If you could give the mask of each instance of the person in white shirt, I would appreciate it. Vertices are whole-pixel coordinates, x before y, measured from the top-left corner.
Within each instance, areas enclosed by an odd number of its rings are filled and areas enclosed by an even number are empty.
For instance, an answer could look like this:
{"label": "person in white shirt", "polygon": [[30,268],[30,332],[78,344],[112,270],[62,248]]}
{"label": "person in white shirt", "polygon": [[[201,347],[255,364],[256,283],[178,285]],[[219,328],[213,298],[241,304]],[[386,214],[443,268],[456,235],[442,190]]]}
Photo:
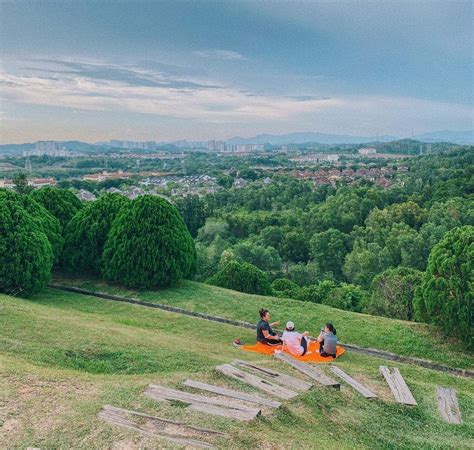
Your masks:
{"label": "person in white shirt", "polygon": [[286,329],[281,338],[283,342],[283,350],[287,351],[291,354],[297,356],[303,356],[308,353],[308,346],[309,340],[308,335],[310,334],[306,331],[302,334],[295,331],[295,326],[293,322],[289,321],[286,325]]}

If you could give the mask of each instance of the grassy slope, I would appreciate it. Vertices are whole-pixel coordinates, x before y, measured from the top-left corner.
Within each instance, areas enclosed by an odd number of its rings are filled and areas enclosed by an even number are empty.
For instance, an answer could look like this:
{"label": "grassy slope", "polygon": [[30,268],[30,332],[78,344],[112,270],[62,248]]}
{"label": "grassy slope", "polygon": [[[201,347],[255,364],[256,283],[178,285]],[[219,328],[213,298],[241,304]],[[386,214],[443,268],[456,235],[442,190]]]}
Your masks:
{"label": "grassy slope", "polygon": [[283,324],[288,320],[293,320],[300,330],[308,330],[313,335],[317,335],[322,324],[329,321],[333,323],[338,331],[338,337],[343,342],[390,351],[402,355],[428,359],[455,367],[471,369],[474,365],[474,356],[465,352],[463,347],[458,343],[445,341],[434,327],[428,325],[344,311],[314,303],[245,294],[195,282],[186,281],[177,287],[160,291],[147,291],[139,292],[109,285],[99,281],[61,278],[56,278],[56,282],[112,293],[137,297],[145,301],[167,304],[223,317],[256,323],[259,309],[263,306],[272,312],[272,320],[280,320]]}
{"label": "grassy slope", "polygon": [[[7,447],[75,448],[122,447],[157,447],[162,441],[110,426],[95,417],[103,404],[111,404],[226,431],[232,434],[232,441],[214,442],[224,447],[245,448],[254,447],[295,448],[324,447],[335,448],[464,448],[471,446],[474,438],[474,385],[473,381],[397,363],[419,403],[418,408],[406,408],[394,404],[388,389],[378,373],[379,359],[346,353],[339,362],[340,366],[375,390],[384,401],[367,402],[344,385],[340,392],[319,388],[285,404],[283,408],[269,417],[262,417],[247,425],[187,411],[180,407],[148,401],[142,394],[146,385],[152,381],[176,387],[188,377],[242,389],[247,387],[223,378],[212,370],[215,365],[229,361],[238,356],[292,374],[292,369],[261,355],[241,352],[228,344],[236,332],[249,339],[254,335],[251,331],[133,305],[110,302],[90,297],[50,290],[30,300],[0,296],[0,374],[2,381],[0,395],[0,442]],[[460,426],[449,425],[439,419],[434,396],[434,388],[437,384],[456,387],[465,423]]]}

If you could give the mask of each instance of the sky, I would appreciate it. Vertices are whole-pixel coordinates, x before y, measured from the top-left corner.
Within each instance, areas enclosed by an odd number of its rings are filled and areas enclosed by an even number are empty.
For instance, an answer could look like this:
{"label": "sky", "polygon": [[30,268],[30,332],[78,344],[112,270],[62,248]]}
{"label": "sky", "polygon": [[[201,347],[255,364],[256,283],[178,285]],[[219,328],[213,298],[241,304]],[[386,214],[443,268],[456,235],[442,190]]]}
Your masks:
{"label": "sky", "polygon": [[149,1],[2,1],[0,5],[1,98],[0,137],[1,143],[18,143],[52,139],[94,142],[113,139],[158,141],[224,139],[234,136],[248,137],[262,133],[280,134],[303,131],[370,136],[389,134],[402,137],[438,130],[469,130],[473,128],[473,1],[417,0],[355,1]]}

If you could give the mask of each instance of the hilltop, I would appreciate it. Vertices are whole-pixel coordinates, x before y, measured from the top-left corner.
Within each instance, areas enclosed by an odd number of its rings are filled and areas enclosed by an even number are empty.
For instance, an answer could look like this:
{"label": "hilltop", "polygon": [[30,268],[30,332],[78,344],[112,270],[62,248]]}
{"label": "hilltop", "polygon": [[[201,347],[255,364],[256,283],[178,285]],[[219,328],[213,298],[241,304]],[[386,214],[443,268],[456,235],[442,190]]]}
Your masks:
{"label": "hilltop", "polygon": [[[387,387],[378,372],[378,366],[387,361],[348,352],[337,362],[339,366],[361,380],[378,394],[381,400],[369,402],[343,385],[340,392],[316,388],[294,400],[286,402],[280,410],[243,426],[230,420],[191,412],[173,404],[153,402],[143,396],[143,390],[151,382],[177,388],[188,376],[220,385],[246,390],[244,385],[227,380],[213,370],[214,366],[239,358],[256,362],[289,374],[295,373],[268,357],[236,350],[229,342],[237,335],[248,341],[254,338],[253,331],[135,305],[107,301],[87,296],[49,289],[27,300],[0,295],[1,376],[4,384],[0,438],[7,447],[154,447],[165,444],[160,440],[108,425],[97,418],[96,414],[105,403],[231,433],[232,441],[214,441],[217,446],[238,448],[259,447],[291,447],[384,448],[390,447],[405,448],[452,448],[469,447],[472,437],[474,398],[474,383],[470,380],[406,364],[397,364],[419,403],[417,408],[405,408],[395,404]],[[216,313],[253,320],[255,307],[263,303],[273,310],[275,319],[284,319],[291,314],[299,324],[316,326],[327,317],[337,322],[342,339],[378,341],[385,346],[398,345],[400,351],[410,352],[409,343],[400,339],[404,335],[413,336],[412,342],[419,343],[422,335],[409,323],[345,312],[318,305],[308,316],[304,303],[249,295],[187,282],[180,286],[159,292],[141,293],[141,297]],[[460,427],[446,424],[439,418],[434,395],[435,385],[456,387],[464,422]],[[458,348],[453,356],[440,350],[441,360],[459,363],[464,356],[468,365],[471,357]],[[440,341],[428,340],[422,353],[436,354]],[[370,326],[371,333],[362,332]]]}

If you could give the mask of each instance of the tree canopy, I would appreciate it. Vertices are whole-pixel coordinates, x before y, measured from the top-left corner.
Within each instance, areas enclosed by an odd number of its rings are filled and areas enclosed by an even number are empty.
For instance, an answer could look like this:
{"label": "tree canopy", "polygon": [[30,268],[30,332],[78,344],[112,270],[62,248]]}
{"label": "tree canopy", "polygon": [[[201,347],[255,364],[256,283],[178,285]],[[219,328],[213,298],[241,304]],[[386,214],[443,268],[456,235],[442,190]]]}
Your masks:
{"label": "tree canopy", "polygon": [[100,274],[100,263],[105,243],[113,221],[123,207],[130,204],[130,199],[119,194],[105,194],[95,201],[88,204],[77,212],[69,222],[64,231],[65,242],[61,260],[63,268],[73,272],[87,272],[95,274]]}
{"label": "tree canopy", "polygon": [[104,249],[102,260],[102,273],[106,279],[120,283],[130,287],[138,287],[143,289],[168,286],[194,273],[196,261],[196,252],[193,240],[184,222],[177,209],[165,200],[159,197],[145,195],[134,200],[129,207],[123,208],[118,214],[112,225]]}

